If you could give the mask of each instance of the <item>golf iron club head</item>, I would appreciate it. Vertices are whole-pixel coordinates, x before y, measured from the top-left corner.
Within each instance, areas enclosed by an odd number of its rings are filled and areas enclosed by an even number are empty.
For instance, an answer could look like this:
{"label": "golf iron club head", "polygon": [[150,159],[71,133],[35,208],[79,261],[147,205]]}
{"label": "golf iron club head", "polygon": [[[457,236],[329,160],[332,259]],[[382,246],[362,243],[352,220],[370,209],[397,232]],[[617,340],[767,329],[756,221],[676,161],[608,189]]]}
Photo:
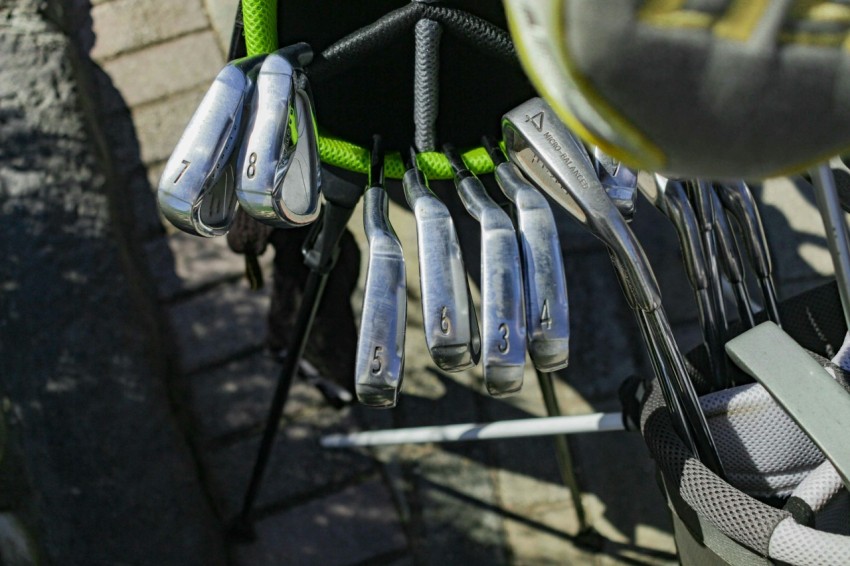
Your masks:
{"label": "golf iron club head", "polygon": [[411,159],[402,181],[405,197],[415,217],[418,243],[423,324],[427,346],[432,359],[440,369],[451,372],[458,371],[474,366],[478,362],[481,346],[478,324],[470,296],[461,250],[453,221],[447,208],[430,189],[422,172],[417,167],[415,150],[411,149]]}
{"label": "golf iron club head", "polygon": [[484,143],[495,165],[494,174],[502,191],[515,207],[521,248],[523,283],[525,299],[526,329],[529,354],[536,368],[541,371],[550,372],[567,367],[569,358],[569,308],[562,252],[554,217],[547,201],[522,175],[515,165],[507,161],[501,149],[486,137]]}
{"label": "golf iron club head", "polygon": [[372,152],[369,185],[364,194],[364,227],[368,242],[369,254],[356,359],[355,391],[360,402],[371,407],[394,407],[397,403],[403,375],[406,314],[407,304],[405,263],[401,245],[389,221],[388,212],[389,199],[383,184],[384,155],[380,138],[376,135]]}
{"label": "golf iron club head", "polygon": [[481,246],[481,295],[482,327],[481,334],[484,381],[489,394],[493,396],[504,396],[518,391],[522,387],[525,361],[526,333],[523,311],[523,298],[520,254],[515,231],[510,218],[490,197],[479,179],[468,170],[461,157],[452,147],[447,145],[443,149],[451,165],[457,190],[466,209],[480,224]]}
{"label": "golf iron club head", "polygon": [[267,224],[281,228],[304,226],[316,220],[320,207],[321,166],[318,151],[318,135],[309,83],[302,69],[312,58],[312,52],[307,44],[300,43],[269,54],[258,71],[253,95],[251,118],[246,126],[241,148],[238,155],[236,194],[243,209],[251,216]]}
{"label": "golf iron club head", "polygon": [[606,194],[582,145],[559,120],[549,105],[542,98],[533,98],[503,115],[502,130],[509,157],[526,176],[607,245],[626,297],[636,314],[647,348],[650,353],[672,422],[683,442],[710,468],[722,476],[723,471],[711,433],[661,304],[660,292],[643,250],[623,217]]}
{"label": "golf iron club head", "polygon": [[638,191],[638,176],[636,172],[602,151],[599,147],[594,146],[591,158],[596,174],[610,198],[627,222],[631,222],[635,215]]}
{"label": "golf iron club head", "polygon": [[228,64],[220,71],[190,120],[167,163],[160,180],[157,193],[159,207],[166,219],[176,227],[188,233],[206,237],[225,235],[232,223],[237,207],[235,191],[234,150],[241,134],[244,115],[253,90],[252,72],[264,59],[265,55],[235,60]]}

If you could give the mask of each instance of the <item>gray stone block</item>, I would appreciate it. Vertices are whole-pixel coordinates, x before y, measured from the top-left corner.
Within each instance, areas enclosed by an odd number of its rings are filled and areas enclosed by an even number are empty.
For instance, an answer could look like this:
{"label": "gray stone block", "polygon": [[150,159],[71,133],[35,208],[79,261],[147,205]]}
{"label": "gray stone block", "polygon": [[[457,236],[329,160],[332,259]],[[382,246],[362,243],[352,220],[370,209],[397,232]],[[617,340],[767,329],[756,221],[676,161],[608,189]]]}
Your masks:
{"label": "gray stone block", "polygon": [[[267,468],[263,485],[256,502],[256,509],[284,506],[288,503],[310,499],[376,470],[372,459],[357,451],[324,449],[317,444],[320,436],[334,432],[350,431],[355,425],[345,414],[337,414],[333,409],[322,409],[324,420],[333,421],[335,425],[324,423],[320,426],[306,422],[305,418],[283,419]],[[255,435],[238,441],[234,444],[221,448],[207,450],[203,457],[211,485],[223,517],[234,517],[241,508],[242,500],[259,447],[259,430]]]}
{"label": "gray stone block", "polygon": [[285,563],[290,566],[310,565],[339,566],[361,563],[405,548],[406,541],[391,500],[384,486],[378,481],[372,481],[308,503],[260,521],[256,526],[259,540],[252,545],[235,548],[236,562],[241,565],[278,564]]}
{"label": "gray stone block", "polygon": [[109,198],[118,187],[109,187],[88,133],[98,128],[94,115],[82,113],[82,97],[97,96],[74,81],[76,73],[88,72],[71,54],[73,48],[39,12],[40,2],[16,0],[0,31],[0,50],[6,55],[0,74],[0,120],[4,150],[0,156],[0,287],[0,376],[18,415],[22,451],[36,494],[46,563],[67,564],[118,563],[222,564],[224,555],[217,524],[200,485],[195,464],[172,414],[166,383],[166,359],[154,302],[146,292],[138,257],[120,246],[132,236],[116,237],[124,227],[114,224]]}
{"label": "gray stone block", "polygon": [[[249,356],[232,361],[210,371],[199,372],[188,378],[190,401],[201,438],[208,440],[234,435],[240,432],[260,430],[270,406],[282,365],[266,352],[257,352]],[[307,408],[321,407],[323,403],[320,393],[313,387],[297,381],[291,387],[286,405],[285,416],[295,418]]]}
{"label": "gray stone block", "polygon": [[157,163],[168,159],[188,123],[206,92],[209,85],[205,84],[188,91],[136,108],[133,112],[133,118],[137,131],[142,160],[146,164]]}
{"label": "gray stone block", "polygon": [[115,85],[125,98],[127,104],[132,108],[138,105],[192,89],[201,86],[209,86],[225,62],[212,31],[204,31],[184,36],[134,52],[119,56],[104,63],[103,68],[112,78]]}
{"label": "gray stone block", "polygon": [[[201,0],[188,0],[177,2],[166,0],[116,0],[106,4],[95,5],[92,10],[93,27],[97,38],[90,55],[97,61],[102,61],[126,51],[135,50],[150,44],[156,43],[191,32],[207,28],[209,24],[205,15]],[[155,25],[140,25],[141,22],[148,22]]]}
{"label": "gray stone block", "polygon": [[222,284],[199,295],[190,297],[172,306],[169,311],[169,317],[177,343],[182,371],[187,374],[222,363],[241,353],[260,348],[264,341],[266,330],[266,320],[269,304],[268,290],[251,291],[243,281],[234,283]]}

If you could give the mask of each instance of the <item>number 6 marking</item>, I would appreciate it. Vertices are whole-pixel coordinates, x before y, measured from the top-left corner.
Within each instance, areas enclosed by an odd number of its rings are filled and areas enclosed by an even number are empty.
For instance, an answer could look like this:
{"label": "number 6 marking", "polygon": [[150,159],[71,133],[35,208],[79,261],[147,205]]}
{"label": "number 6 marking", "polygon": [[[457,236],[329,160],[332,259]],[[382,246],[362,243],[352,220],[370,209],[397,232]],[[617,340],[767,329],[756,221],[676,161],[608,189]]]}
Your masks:
{"label": "number 6 marking", "polygon": [[499,352],[503,354],[508,354],[510,346],[509,341],[510,333],[509,328],[506,323],[499,324],[499,332],[501,333],[502,343],[499,344],[498,348]]}
{"label": "number 6 marking", "polygon": [[441,326],[440,324],[441,331],[444,335],[448,335],[451,330],[451,324],[450,320],[448,316],[448,310],[446,306],[443,306],[441,310]]}

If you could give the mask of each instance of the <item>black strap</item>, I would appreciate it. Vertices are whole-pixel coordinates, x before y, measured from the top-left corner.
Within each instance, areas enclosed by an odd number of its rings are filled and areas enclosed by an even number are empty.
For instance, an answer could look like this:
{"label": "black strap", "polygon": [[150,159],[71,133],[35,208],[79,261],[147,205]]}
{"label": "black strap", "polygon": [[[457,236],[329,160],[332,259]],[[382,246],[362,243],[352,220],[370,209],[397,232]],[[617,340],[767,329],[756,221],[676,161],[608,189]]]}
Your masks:
{"label": "black strap", "polygon": [[237,1],[237,8],[228,53],[228,61],[242,58],[247,56],[247,50],[244,33],[244,26],[242,14],[242,5],[241,0]]}
{"label": "black strap", "polygon": [[802,499],[793,495],[787,501],[784,506],[784,510],[789,512],[797,523],[804,526],[811,527],[815,527],[815,515],[810,505]]}

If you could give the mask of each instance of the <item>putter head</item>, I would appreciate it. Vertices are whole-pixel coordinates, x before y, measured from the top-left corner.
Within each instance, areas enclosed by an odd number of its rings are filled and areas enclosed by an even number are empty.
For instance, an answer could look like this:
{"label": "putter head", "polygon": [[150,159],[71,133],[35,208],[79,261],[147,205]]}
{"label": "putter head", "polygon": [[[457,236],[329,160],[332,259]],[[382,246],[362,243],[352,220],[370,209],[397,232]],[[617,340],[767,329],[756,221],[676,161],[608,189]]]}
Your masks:
{"label": "putter head", "polygon": [[207,237],[223,235],[228,232],[236,211],[235,176],[233,159],[234,149],[239,138],[245,110],[253,89],[252,71],[266,56],[256,56],[233,61],[221,70],[196,110],[167,163],[159,183],[157,194],[159,207],[166,219],[179,229],[191,234]]}
{"label": "putter head", "polygon": [[623,216],[627,222],[631,222],[635,214],[638,191],[638,174],[634,171],[620,162],[604,153],[599,147],[594,147],[592,159],[597,176],[605,189],[609,197]]}
{"label": "putter head", "polygon": [[405,264],[401,245],[389,221],[388,214],[389,199],[383,185],[383,160],[384,156],[379,136],[375,136],[369,185],[364,194],[364,226],[369,248],[369,256],[357,349],[355,387],[357,397],[363,404],[375,407],[394,407],[397,403],[403,375],[406,314],[407,305]]}
{"label": "putter head", "polygon": [[460,156],[451,146],[444,146],[444,151],[451,165],[456,186],[466,209],[479,221],[481,229],[481,265],[482,353],[484,380],[488,393],[493,396],[504,396],[518,391],[522,386],[524,370],[526,333],[523,312],[523,299],[519,249],[513,225],[507,214],[490,198],[480,180],[469,171]]}
{"label": "putter head", "polygon": [[562,252],[554,217],[547,201],[522,175],[515,165],[507,161],[500,148],[486,137],[483,141],[495,165],[494,174],[501,190],[515,206],[521,250],[522,268],[528,351],[534,365],[540,371],[550,372],[567,367],[569,356],[569,308]]}
{"label": "putter head", "polygon": [[509,157],[528,178],[608,246],[627,298],[633,307],[649,312],[656,310],[661,304],[659,288],[643,250],[621,214],[606,193],[583,146],[569,131],[543,99],[534,97],[504,115],[502,121],[502,130]]}
{"label": "putter head", "polygon": [[418,243],[423,323],[427,347],[432,358],[440,369],[451,372],[466,369],[476,364],[480,354],[480,339],[478,326],[471,300],[461,250],[453,221],[446,206],[431,191],[424,176],[416,164],[416,152],[411,148],[411,159],[402,181],[405,197],[415,217]]}
{"label": "putter head", "polygon": [[302,62],[311,60],[312,53],[306,44],[297,44],[268,55],[259,70],[253,95],[251,117],[246,127],[237,163],[238,174],[236,191],[241,206],[251,216],[265,223],[282,228],[303,226],[316,220],[320,207],[321,170],[318,149],[318,134],[309,85],[301,67]]}
{"label": "putter head", "polygon": [[741,229],[744,243],[758,277],[763,278],[770,277],[772,273],[772,265],[760,215],[753,195],[746,183],[740,180],[732,183],[721,183],[716,185],[718,195],[723,205],[736,219]]}

